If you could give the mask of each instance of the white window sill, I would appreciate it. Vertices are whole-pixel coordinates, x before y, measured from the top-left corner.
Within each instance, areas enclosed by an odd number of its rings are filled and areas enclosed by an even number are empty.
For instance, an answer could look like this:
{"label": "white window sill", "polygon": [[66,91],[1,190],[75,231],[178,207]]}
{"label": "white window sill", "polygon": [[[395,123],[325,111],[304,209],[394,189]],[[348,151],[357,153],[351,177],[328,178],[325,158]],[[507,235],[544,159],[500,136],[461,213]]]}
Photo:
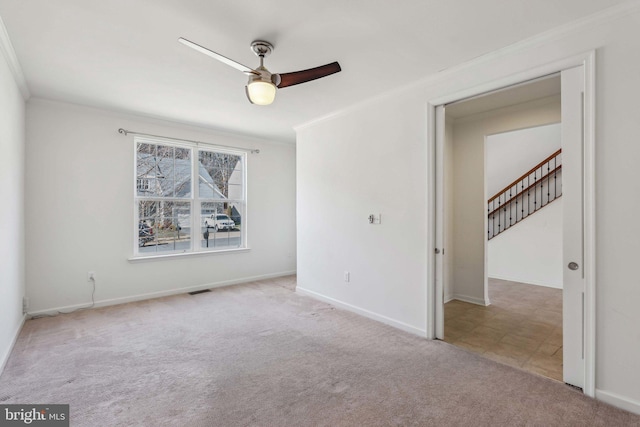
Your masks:
{"label": "white window sill", "polygon": [[196,257],[215,255],[223,255],[227,254],[249,252],[251,248],[239,248],[235,249],[232,249],[213,251],[185,252],[186,253],[175,253],[158,255],[144,256],[137,256],[128,258],[129,263],[134,263],[150,261],[158,261],[168,259]]}

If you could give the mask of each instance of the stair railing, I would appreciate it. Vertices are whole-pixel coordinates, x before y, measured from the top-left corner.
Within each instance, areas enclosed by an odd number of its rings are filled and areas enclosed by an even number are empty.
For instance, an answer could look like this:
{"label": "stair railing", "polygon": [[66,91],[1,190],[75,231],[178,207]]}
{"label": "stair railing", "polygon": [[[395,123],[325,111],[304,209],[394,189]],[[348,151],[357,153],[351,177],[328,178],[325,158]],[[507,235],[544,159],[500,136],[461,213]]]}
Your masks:
{"label": "stair railing", "polygon": [[562,196],[562,168],[561,149],[559,149],[488,200],[488,240],[498,235],[558,198]]}

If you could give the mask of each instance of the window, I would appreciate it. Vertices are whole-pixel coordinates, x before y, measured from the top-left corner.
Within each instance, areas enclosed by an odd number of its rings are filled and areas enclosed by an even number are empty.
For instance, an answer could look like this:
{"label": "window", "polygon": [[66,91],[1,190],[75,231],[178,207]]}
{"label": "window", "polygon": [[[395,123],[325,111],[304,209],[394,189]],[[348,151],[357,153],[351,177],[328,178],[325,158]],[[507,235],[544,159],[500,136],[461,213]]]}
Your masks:
{"label": "window", "polygon": [[149,179],[147,178],[138,178],[137,181],[137,188],[139,192],[141,192],[148,191],[150,188]]}
{"label": "window", "polygon": [[136,175],[134,184],[135,222],[136,243],[134,253],[140,257],[164,254],[228,250],[246,247],[245,153],[188,143],[177,144],[146,138],[136,138]]}

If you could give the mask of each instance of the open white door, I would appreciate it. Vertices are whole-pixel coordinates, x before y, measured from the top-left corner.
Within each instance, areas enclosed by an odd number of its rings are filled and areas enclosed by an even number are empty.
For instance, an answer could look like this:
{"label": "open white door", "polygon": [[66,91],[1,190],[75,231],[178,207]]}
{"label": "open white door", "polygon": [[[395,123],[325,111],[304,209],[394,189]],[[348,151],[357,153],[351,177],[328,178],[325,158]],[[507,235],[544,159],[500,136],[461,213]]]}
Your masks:
{"label": "open white door", "polygon": [[435,114],[436,126],[435,149],[435,204],[436,208],[435,217],[435,263],[434,267],[435,273],[435,336],[439,339],[444,339],[444,229],[444,161],[445,127],[445,107],[441,105],[436,107]]}
{"label": "open white door", "polygon": [[[595,168],[594,129],[595,81],[595,52],[588,53],[530,70],[526,75],[513,76],[452,95],[432,100],[431,105],[444,105],[561,71],[563,183],[563,339],[564,382],[582,388],[586,396],[595,396],[595,234],[595,189],[594,174]],[[444,179],[445,161],[444,157],[445,115],[444,107],[434,107],[435,132],[429,140],[435,152],[434,193],[434,235],[428,241],[442,251],[444,243]],[[435,278],[432,289],[428,284],[433,303],[428,322],[433,324],[436,338],[443,338],[444,332],[443,294],[444,290],[444,257],[441,252],[432,258]]]}
{"label": "open white door", "polygon": [[584,162],[584,69],[582,65],[561,72],[562,150],[562,188],[563,210],[563,375],[564,383],[583,388],[585,381],[585,364],[584,360],[585,336],[584,322],[585,316],[585,286],[584,225],[585,221],[584,210],[584,188],[583,184]]}

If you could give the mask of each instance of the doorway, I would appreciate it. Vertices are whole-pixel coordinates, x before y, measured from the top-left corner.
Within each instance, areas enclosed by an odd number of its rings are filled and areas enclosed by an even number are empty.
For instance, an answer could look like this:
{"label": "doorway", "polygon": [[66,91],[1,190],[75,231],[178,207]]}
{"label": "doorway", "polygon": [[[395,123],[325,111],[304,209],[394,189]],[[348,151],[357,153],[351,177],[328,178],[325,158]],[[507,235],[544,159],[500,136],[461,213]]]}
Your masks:
{"label": "doorway", "polygon": [[561,149],[561,76],[557,74],[506,90],[446,106],[446,151],[445,162],[452,174],[450,186],[445,181],[445,199],[454,199],[445,209],[445,223],[453,222],[448,228],[452,236],[448,245],[450,275],[445,282],[445,341],[497,361],[562,381],[562,168],[561,155],[553,155]]}
{"label": "doorway", "polygon": [[[520,76],[520,81],[528,81],[538,76],[552,74],[548,71],[562,72],[562,110],[563,126],[563,141],[573,141],[572,146],[564,155],[573,170],[579,172],[577,179],[565,179],[565,187],[573,188],[571,203],[581,210],[564,209],[563,224],[574,223],[568,227],[563,227],[563,274],[565,287],[563,306],[563,328],[571,333],[563,335],[564,360],[563,381],[582,388],[587,395],[594,395],[594,299],[593,210],[593,54],[580,59],[576,58],[531,71],[529,80]],[[431,308],[433,337],[444,339],[444,305],[447,289],[447,282],[452,276],[451,256],[460,256],[460,252],[451,247],[451,225],[447,223],[446,207],[451,205],[451,201],[446,200],[445,188],[450,170],[445,161],[447,124],[444,105],[472,96],[488,92],[488,84],[474,91],[466,91],[464,95],[452,96],[438,100],[439,107],[432,106],[432,123],[436,129],[432,136],[435,173],[433,178],[434,192],[434,235],[430,240],[435,250],[433,261],[435,279],[431,286],[434,304]],[[474,245],[486,246],[486,240],[470,239],[471,234],[466,233],[469,242],[462,247],[462,252],[473,249]],[[518,83],[515,76],[493,84],[492,90]],[[484,292],[477,300],[468,302],[485,305],[490,304],[488,292]],[[469,265],[484,270],[487,261],[484,256],[479,265]],[[453,216],[465,211],[454,206]],[[468,274],[469,268],[465,268],[463,274]],[[481,252],[486,255],[486,247]],[[482,230],[486,230],[486,222]]]}

